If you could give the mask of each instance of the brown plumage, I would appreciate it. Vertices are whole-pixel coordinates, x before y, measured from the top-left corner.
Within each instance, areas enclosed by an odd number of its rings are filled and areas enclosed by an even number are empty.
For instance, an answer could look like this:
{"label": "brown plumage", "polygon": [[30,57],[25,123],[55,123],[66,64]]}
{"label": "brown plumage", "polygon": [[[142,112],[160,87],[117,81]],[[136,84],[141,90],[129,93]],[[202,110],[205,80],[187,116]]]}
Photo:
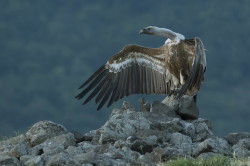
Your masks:
{"label": "brown plumage", "polygon": [[205,54],[203,44],[199,38],[191,39],[185,39],[179,40],[176,35],[176,39],[168,39],[164,45],[159,48],[147,48],[136,45],[128,45],[119,52],[113,56],[92,75],[85,82],[79,89],[85,88],[76,97],[77,99],[81,99],[90,92],[83,104],[85,104],[95,97],[95,102],[100,104],[97,109],[98,110],[107,102],[109,107],[114,102],[126,96],[133,94],[160,94],[173,95],[177,98],[180,98],[183,94],[193,96],[197,94],[200,88],[201,82],[204,82],[204,75],[206,64]]}

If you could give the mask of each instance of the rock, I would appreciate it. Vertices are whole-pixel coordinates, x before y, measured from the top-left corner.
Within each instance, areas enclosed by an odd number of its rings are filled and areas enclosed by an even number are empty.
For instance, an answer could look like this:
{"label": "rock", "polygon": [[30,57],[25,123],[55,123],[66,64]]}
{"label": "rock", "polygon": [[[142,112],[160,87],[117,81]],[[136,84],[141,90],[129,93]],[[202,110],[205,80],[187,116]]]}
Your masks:
{"label": "rock", "polygon": [[245,157],[250,157],[250,138],[243,138],[245,139],[240,139],[237,144],[233,145],[232,148],[234,157],[242,158]]}
{"label": "rock", "polygon": [[44,142],[43,143],[31,148],[29,154],[34,155],[40,155],[44,153],[47,154],[54,154],[62,152],[62,151],[70,146],[74,146],[75,145],[75,141],[74,136],[72,133],[67,133],[69,134],[64,134],[48,139]]}
{"label": "rock", "polygon": [[148,120],[144,117],[143,116],[141,112],[134,112],[130,111],[132,112],[121,114],[115,114],[101,127],[100,131],[101,135],[99,139],[99,143],[111,142],[115,142],[117,140],[121,139],[125,139],[130,136],[134,134],[135,132],[140,130],[149,129],[150,127],[150,121]]}
{"label": "rock", "polygon": [[191,144],[192,142],[191,138],[188,136],[184,135],[180,133],[175,133],[171,134],[169,143],[176,146],[180,146],[184,144]]}
{"label": "rock", "polygon": [[172,133],[174,134],[169,134],[169,140],[168,142],[161,145],[161,147],[168,151],[168,154],[164,154],[171,158],[174,158],[173,154],[178,154],[180,156],[192,156],[194,155],[194,151],[197,147],[197,143],[192,143],[192,141],[190,137],[182,134],[180,133]]}
{"label": "rock", "polygon": [[80,162],[82,164],[91,163],[89,164],[94,163],[95,163],[96,159],[97,160],[96,156],[97,158],[97,154],[93,151],[89,151],[91,152],[83,153],[79,154],[74,156],[74,158],[75,160]]}
{"label": "rock", "polygon": [[142,99],[139,99],[140,108],[140,112],[150,112],[151,108],[151,104],[147,102],[145,102],[144,98],[140,98]]}
{"label": "rock", "polygon": [[190,137],[194,140],[195,140],[196,136],[197,138],[196,129],[193,123],[185,121],[181,121],[183,127],[181,131],[179,132]]}
{"label": "rock", "polygon": [[138,152],[134,152],[127,147],[120,148],[116,148],[111,144],[103,144],[99,146],[86,153],[80,154],[75,156],[74,158],[82,163],[90,163],[94,165],[125,165],[128,163],[138,165],[138,163],[137,161],[140,155]]}
{"label": "rock", "polygon": [[121,109],[115,108],[114,108],[109,116],[109,118],[110,118],[115,115],[120,114],[124,114],[126,112]]}
{"label": "rock", "polygon": [[162,160],[162,156],[161,154],[154,151],[150,153],[145,153],[145,154],[140,156],[139,159],[139,161],[142,163],[146,163],[143,165],[153,166],[157,164],[155,163],[160,163]]}
{"label": "rock", "polygon": [[82,141],[92,141],[92,140],[96,134],[97,131],[95,130],[93,130],[87,133],[83,134]]}
{"label": "rock", "polygon": [[176,110],[177,114],[178,114],[182,117],[181,118],[185,120],[190,119],[197,119],[199,116],[199,110],[193,99],[193,97],[187,96],[182,96],[184,97],[180,98],[179,108]]}
{"label": "rock", "polygon": [[161,103],[163,102],[156,101],[154,102],[153,102],[150,112],[154,114],[154,116],[159,115],[160,115],[160,118],[158,117],[157,116],[158,120],[164,118],[170,118],[168,117],[176,118],[180,118],[180,116],[176,114],[176,113],[172,108],[171,106]]}
{"label": "rock", "polygon": [[223,138],[227,140],[229,144],[233,145],[237,144],[237,143],[240,139],[249,138],[250,138],[250,133],[246,132],[242,132],[238,133],[230,133],[226,136]]}
{"label": "rock", "polygon": [[28,145],[25,143],[20,143],[18,144],[13,147],[14,148],[10,150],[8,154],[11,156],[20,157],[24,155],[28,154]]}
{"label": "rock", "polygon": [[194,124],[195,129],[195,133],[192,138],[193,142],[199,142],[204,140],[209,137],[213,135],[213,134],[210,127],[207,123],[208,123],[207,121],[200,118],[199,119],[192,121],[193,126]]}
{"label": "rock", "polygon": [[42,158],[43,157],[39,156],[25,155],[21,157],[20,160],[22,164],[22,165],[29,166],[43,166],[44,164],[43,160],[42,162]]}
{"label": "rock", "polygon": [[195,152],[196,156],[197,156],[202,153],[211,152],[227,155],[230,155],[232,152],[231,148],[227,141],[221,138],[215,137],[211,138],[209,138],[198,144],[198,146]]}
{"label": "rock", "polygon": [[0,165],[5,166],[20,166],[20,163],[18,159],[14,157],[5,155],[0,155]]}
{"label": "rock", "polygon": [[142,154],[148,153],[152,152],[153,148],[157,143],[157,137],[155,136],[151,136],[147,137],[135,138],[135,139],[131,141],[129,139],[130,148],[131,150],[136,151]]}
{"label": "rock", "polygon": [[81,166],[81,164],[78,160],[74,160],[70,155],[64,152],[62,152],[57,154],[56,154],[52,156],[47,160],[46,165],[47,166],[59,166],[64,165],[77,166]]}
{"label": "rock", "polygon": [[[120,149],[118,149],[111,145],[110,145],[106,148],[105,153],[104,153],[98,157],[101,159],[100,161],[105,161],[106,158],[111,158],[112,160],[110,161],[112,161],[111,165],[121,165],[119,164],[126,166],[128,163],[132,165],[137,165],[145,163],[143,161],[139,161],[139,159],[141,155],[140,153],[133,151],[128,147],[124,147]],[[102,162],[98,162],[100,163]]]}
{"label": "rock", "polygon": [[159,156],[160,156],[162,161],[163,162],[167,161],[171,159],[175,159],[181,157],[188,157],[188,155],[184,153],[183,149],[182,148],[174,147],[167,147],[163,148],[156,148],[154,149],[154,153],[156,153],[158,157]]}
{"label": "rock", "polygon": [[134,136],[137,138],[141,138],[145,137],[144,138],[152,136],[156,136],[157,140],[157,142],[162,142],[160,143],[167,142],[170,138],[170,134],[164,131],[151,129],[144,129],[146,130],[141,130],[135,133]]}
{"label": "rock", "polygon": [[28,141],[25,136],[26,135],[20,134],[22,135],[17,136],[5,141],[1,141],[0,144],[0,155],[6,155],[13,156],[18,158],[19,157],[27,154],[28,152],[29,144],[28,146]]}
{"label": "rock", "polygon": [[87,141],[90,140],[91,142],[92,138],[90,138],[87,140],[86,139],[84,136],[84,135],[77,131],[73,130],[71,132],[74,136],[75,142],[78,143],[86,140]]}
{"label": "rock", "polygon": [[114,147],[117,148],[121,148],[127,146],[127,142],[123,140],[118,140],[114,143]]}
{"label": "rock", "polygon": [[241,147],[246,148],[248,150],[250,150],[250,138],[243,138],[245,139],[240,139],[237,144]]}
{"label": "rock", "polygon": [[1,141],[0,144],[0,155],[8,155],[9,151],[13,148],[13,144],[12,146],[11,141]]}
{"label": "rock", "polygon": [[232,146],[233,156],[237,158],[243,158],[250,157],[250,151],[245,148],[241,146],[236,144],[237,145],[234,145]]}
{"label": "rock", "polygon": [[66,133],[68,134],[64,134],[56,136],[46,141],[47,142],[53,144],[58,144],[63,145],[63,146],[65,149],[70,146],[74,146],[76,144],[75,141],[74,135],[71,133]]}
{"label": "rock", "polygon": [[208,159],[214,156],[220,155],[218,153],[210,152],[205,152],[207,153],[202,153],[197,157],[204,159]]}
{"label": "rock", "polygon": [[50,144],[49,142],[45,142],[43,143],[31,148],[29,151],[29,155],[33,155],[34,156],[46,154],[46,155],[50,155],[62,152],[64,150],[64,146],[55,144]]}
{"label": "rock", "polygon": [[164,104],[168,106],[171,110],[176,111],[179,107],[180,101],[175,99],[174,100],[174,96],[169,96],[165,98],[162,102]]}
{"label": "rock", "polygon": [[35,146],[43,142],[48,139],[58,135],[65,134],[67,131],[63,126],[50,121],[41,121],[35,124],[27,131],[26,136],[30,141],[31,146]]}
{"label": "rock", "polygon": [[122,111],[134,111],[134,108],[131,106],[133,105],[131,105],[126,101],[124,101],[122,105]]}
{"label": "rock", "polygon": [[172,133],[181,131],[183,129],[183,125],[180,119],[179,118],[169,119],[168,121],[167,119],[164,121],[158,121],[150,120],[155,123],[151,123],[151,124],[150,128],[156,130],[164,131],[168,133]]}
{"label": "rock", "polygon": [[86,164],[81,164],[81,166],[94,166],[92,164],[88,163]]}
{"label": "rock", "polygon": [[177,100],[173,98],[173,96],[168,97],[163,100],[162,103],[168,106],[168,108],[176,112],[181,118],[185,120],[192,119],[197,119],[199,115],[199,110],[197,106],[192,97],[185,95],[184,96]]}
{"label": "rock", "polygon": [[101,145],[95,145],[90,142],[81,142],[77,147],[73,146],[69,146],[66,150],[66,152],[70,154],[72,156],[78,155],[78,154],[90,152],[91,150]]}

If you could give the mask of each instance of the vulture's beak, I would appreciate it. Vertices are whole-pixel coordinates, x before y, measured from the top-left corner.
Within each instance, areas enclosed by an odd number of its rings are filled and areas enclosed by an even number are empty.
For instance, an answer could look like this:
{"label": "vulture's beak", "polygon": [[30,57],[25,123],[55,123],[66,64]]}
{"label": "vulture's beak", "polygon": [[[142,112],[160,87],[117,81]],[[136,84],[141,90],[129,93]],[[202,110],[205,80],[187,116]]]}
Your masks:
{"label": "vulture's beak", "polygon": [[145,29],[141,29],[139,32],[139,34],[144,34],[145,33]]}

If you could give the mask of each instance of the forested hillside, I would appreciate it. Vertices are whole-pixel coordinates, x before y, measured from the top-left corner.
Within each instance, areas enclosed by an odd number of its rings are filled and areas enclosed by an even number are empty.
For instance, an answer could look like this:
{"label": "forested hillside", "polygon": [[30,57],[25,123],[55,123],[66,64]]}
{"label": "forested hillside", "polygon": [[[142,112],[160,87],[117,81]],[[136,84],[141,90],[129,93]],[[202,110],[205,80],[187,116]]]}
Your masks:
{"label": "forested hillside", "polygon": [[[160,47],[164,42],[165,38],[138,35],[139,30],[149,25],[153,25],[171,29],[184,35],[189,39],[197,36],[201,38],[207,50],[207,64],[206,81],[202,86],[198,99],[198,105],[200,109],[201,117],[212,120],[214,134],[223,135],[229,132],[250,131],[250,56],[249,52],[250,46],[250,1],[245,0],[237,1],[233,0],[209,1],[194,0],[190,1],[161,0],[157,1],[110,0],[104,1],[82,0],[44,0],[40,1],[34,0],[19,1],[15,0],[0,0],[0,136],[11,135],[15,132],[27,130],[30,125],[40,120],[51,120],[64,125],[68,128],[84,132],[98,127],[106,121],[113,107],[120,107],[122,100],[110,108],[95,112],[97,106],[92,102],[82,107],[81,101],[75,101],[74,96],[79,92],[77,88],[101,65],[112,55],[118,51],[126,44],[137,44],[149,47]],[[146,96],[147,101],[162,100],[165,96],[152,96]],[[135,95],[124,99],[138,106],[135,101],[141,96]]]}

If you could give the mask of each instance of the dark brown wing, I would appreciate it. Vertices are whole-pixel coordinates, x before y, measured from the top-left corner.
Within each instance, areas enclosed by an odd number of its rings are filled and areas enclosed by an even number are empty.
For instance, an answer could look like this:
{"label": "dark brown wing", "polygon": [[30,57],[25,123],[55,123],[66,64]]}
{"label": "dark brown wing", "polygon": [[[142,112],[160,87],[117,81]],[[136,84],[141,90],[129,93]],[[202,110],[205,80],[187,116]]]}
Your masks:
{"label": "dark brown wing", "polygon": [[166,80],[169,82],[168,78],[166,79],[166,69],[164,65],[164,52],[163,48],[147,48],[135,45],[129,45],[124,48],[118,53],[112,57],[91,76],[80,88],[85,88],[81,93],[76,96],[77,99],[81,99],[88,93],[92,91],[85,100],[83,104],[85,104],[95,97],[95,102],[99,103],[98,110],[109,100],[108,105],[109,107],[114,102],[126,96],[133,94],[166,94],[170,93],[166,85]]}
{"label": "dark brown wing", "polygon": [[[185,83],[178,92],[177,97],[175,98],[179,98],[182,96],[188,91],[194,91],[197,93],[197,92],[200,88],[201,84],[204,80],[204,73],[206,69],[206,59],[205,50],[202,42],[199,38],[195,38],[195,58],[192,67],[192,69],[187,80],[186,79]],[[194,92],[190,92],[192,93]]]}

